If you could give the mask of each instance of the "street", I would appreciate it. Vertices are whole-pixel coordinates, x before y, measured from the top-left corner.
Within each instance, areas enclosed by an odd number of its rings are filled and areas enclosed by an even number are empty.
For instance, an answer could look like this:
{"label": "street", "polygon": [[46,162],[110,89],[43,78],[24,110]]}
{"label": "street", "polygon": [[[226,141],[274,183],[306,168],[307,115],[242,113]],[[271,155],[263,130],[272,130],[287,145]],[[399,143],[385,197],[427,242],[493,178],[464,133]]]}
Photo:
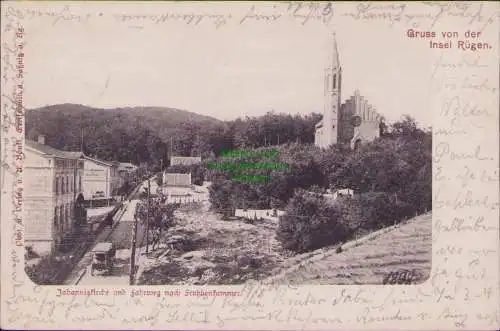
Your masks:
{"label": "street", "polygon": [[[71,285],[129,285],[130,275],[131,254],[133,230],[134,216],[138,199],[134,199],[130,201],[125,200],[126,208],[122,217],[114,222],[118,223],[112,229],[108,228],[104,229],[97,237],[94,245],[100,242],[112,242],[116,250],[115,262],[111,274],[103,275],[97,275],[92,276],[90,273],[90,265],[92,261],[92,256],[91,251],[87,252],[74,269],[64,284]],[[141,251],[140,248],[145,240],[145,228],[139,221],[137,231],[137,252]],[[151,187],[155,189],[157,185],[154,180],[151,180]],[[140,190],[147,186],[147,180],[141,186]],[[136,256],[136,262],[140,257],[139,253]]]}

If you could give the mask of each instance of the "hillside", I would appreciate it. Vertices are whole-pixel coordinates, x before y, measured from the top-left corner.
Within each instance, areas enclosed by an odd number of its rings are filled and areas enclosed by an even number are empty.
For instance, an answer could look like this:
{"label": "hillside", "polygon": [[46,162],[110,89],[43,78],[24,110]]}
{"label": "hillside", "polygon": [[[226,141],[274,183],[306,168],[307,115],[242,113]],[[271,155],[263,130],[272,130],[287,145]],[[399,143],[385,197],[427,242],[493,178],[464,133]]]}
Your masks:
{"label": "hillside", "polygon": [[283,249],[275,236],[278,220],[273,218],[255,221],[251,224],[241,219],[223,220],[220,215],[213,212],[208,201],[208,192],[204,191],[194,194],[197,200],[203,201],[199,206],[186,207],[176,211],[176,222],[165,234],[159,249],[142,259],[139,275],[139,285],[180,285],[184,284],[215,285],[241,284],[251,280],[260,280],[266,283],[315,284],[382,284],[383,280],[391,271],[406,270],[415,270],[415,281],[419,283],[429,278],[431,263],[431,232],[432,222],[430,213],[416,217],[395,226],[388,227],[354,241],[343,244],[344,251],[340,253],[335,252],[338,245],[331,245],[311,252],[295,255]]}
{"label": "hillside", "polygon": [[[151,161],[153,154],[164,155],[168,143],[171,137],[178,137],[192,128],[199,127],[222,127],[224,123],[214,118],[179,109],[160,107],[143,107],[102,109],[73,104],[58,104],[34,109],[26,110],[26,126],[27,138],[34,139],[40,134],[46,135],[47,144],[55,148],[66,150],[79,150],[81,145],[82,128],[84,136],[84,151],[108,160],[131,161],[135,163]],[[179,140],[175,144],[180,145]]]}
{"label": "hillside", "polygon": [[432,247],[432,214],[428,213],[414,218],[398,225],[381,230],[379,234],[375,233],[343,245],[343,252],[337,253],[335,247],[325,248],[304,255],[298,264],[284,269],[274,277],[264,280],[268,283],[306,284],[316,285],[329,284],[347,285],[366,284],[382,284],[384,279],[389,273],[406,270],[414,272],[414,283],[421,283],[428,279],[431,269]]}
{"label": "hillside", "polygon": [[129,107],[109,109],[101,109],[75,104],[60,104],[26,110],[26,128],[27,138],[34,139],[40,134],[46,135],[46,143],[52,147],[64,150],[81,150],[83,132],[83,149],[86,154],[93,155],[104,160],[140,163],[147,163],[158,170],[160,165],[168,164],[168,156],[171,148],[175,155],[210,157],[222,149],[232,149],[238,147],[277,145],[279,143],[293,142],[312,143],[314,139],[314,126],[319,120],[320,114],[297,115],[269,112],[264,116],[239,118],[233,121],[221,121],[212,117],[200,115],[189,111],[165,107]]}

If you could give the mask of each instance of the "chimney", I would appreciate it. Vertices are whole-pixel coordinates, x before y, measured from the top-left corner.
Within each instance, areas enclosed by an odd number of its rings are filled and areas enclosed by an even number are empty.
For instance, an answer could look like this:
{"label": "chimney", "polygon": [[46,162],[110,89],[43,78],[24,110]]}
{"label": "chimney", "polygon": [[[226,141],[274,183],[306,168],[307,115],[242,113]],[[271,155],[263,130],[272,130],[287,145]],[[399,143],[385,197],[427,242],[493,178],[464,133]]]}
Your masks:
{"label": "chimney", "polygon": [[41,144],[45,144],[45,135],[38,135],[38,137],[37,142]]}

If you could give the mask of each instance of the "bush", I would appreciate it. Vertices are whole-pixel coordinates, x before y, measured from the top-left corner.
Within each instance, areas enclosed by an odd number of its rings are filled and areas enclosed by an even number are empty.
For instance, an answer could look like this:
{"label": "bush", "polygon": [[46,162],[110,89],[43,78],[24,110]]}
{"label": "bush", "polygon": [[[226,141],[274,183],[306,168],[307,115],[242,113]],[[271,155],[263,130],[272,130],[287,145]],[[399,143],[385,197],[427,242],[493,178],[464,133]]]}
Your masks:
{"label": "bush", "polygon": [[277,233],[277,238],[282,244],[284,248],[300,253],[339,243],[351,238],[371,232],[393,224],[409,217],[415,216],[415,207],[411,204],[400,200],[396,200],[394,195],[384,192],[370,192],[352,197],[341,197],[334,201],[328,201],[318,194],[310,194],[300,191],[295,194],[285,209],[285,215],[280,217]]}
{"label": "bush", "polygon": [[25,246],[25,260],[29,260],[37,258],[41,257],[34,251],[34,250],[32,246]]}
{"label": "bush", "polygon": [[28,276],[35,284],[42,285],[53,285],[60,284],[63,279],[68,271],[68,267],[70,258],[68,257],[57,258],[53,256],[43,256],[37,264],[29,266],[26,266],[25,271]]}
{"label": "bush", "polygon": [[403,201],[400,200],[395,203],[394,207],[395,211],[394,218],[395,221],[401,221],[415,216],[418,212],[417,208],[413,204]]}
{"label": "bush", "polygon": [[277,238],[282,244],[284,248],[297,252],[305,252],[326,246],[344,240],[348,234],[348,230],[342,220],[342,214],[340,209],[334,204],[327,203],[324,198],[318,195],[311,195],[302,191],[298,191],[293,197],[285,209],[285,215],[280,217],[277,233]]}

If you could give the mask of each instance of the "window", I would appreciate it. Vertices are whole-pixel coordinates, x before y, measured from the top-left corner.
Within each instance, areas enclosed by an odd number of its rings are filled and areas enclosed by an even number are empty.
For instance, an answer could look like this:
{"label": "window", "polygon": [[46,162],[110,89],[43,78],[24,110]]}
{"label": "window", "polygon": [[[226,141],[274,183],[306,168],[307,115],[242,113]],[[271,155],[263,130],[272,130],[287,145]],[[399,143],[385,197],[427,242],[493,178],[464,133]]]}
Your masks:
{"label": "window", "polygon": [[68,208],[68,204],[66,204],[64,210],[65,208],[64,217],[64,221],[66,226],[70,225],[69,224],[69,219],[68,215],[69,217]]}
{"label": "window", "polygon": [[334,73],[333,78],[333,83],[332,88],[335,89],[336,87],[336,76]]}
{"label": "window", "polygon": [[57,230],[58,226],[58,207],[55,207],[54,210],[54,229]]}
{"label": "window", "polygon": [[55,190],[56,195],[60,194],[59,193],[59,177],[56,177]]}
{"label": "window", "polygon": [[82,188],[82,178],[83,177],[79,176],[79,189],[81,192]]}
{"label": "window", "polygon": [[63,210],[63,206],[60,206],[59,209],[59,220],[61,232],[65,231],[64,230],[64,223]]}
{"label": "window", "polygon": [[66,193],[67,193],[71,192],[69,190],[69,178],[70,177],[66,176]]}

